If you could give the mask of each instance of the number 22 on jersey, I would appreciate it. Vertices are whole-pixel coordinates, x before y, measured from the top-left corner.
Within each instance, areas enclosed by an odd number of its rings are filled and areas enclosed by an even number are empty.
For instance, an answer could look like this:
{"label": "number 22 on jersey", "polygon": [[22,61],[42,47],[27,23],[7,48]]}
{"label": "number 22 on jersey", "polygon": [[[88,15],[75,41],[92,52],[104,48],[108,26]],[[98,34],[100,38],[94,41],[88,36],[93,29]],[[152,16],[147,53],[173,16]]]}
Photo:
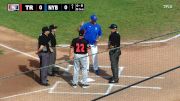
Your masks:
{"label": "number 22 on jersey", "polygon": [[76,43],[76,52],[85,52],[84,48],[85,48],[83,43]]}

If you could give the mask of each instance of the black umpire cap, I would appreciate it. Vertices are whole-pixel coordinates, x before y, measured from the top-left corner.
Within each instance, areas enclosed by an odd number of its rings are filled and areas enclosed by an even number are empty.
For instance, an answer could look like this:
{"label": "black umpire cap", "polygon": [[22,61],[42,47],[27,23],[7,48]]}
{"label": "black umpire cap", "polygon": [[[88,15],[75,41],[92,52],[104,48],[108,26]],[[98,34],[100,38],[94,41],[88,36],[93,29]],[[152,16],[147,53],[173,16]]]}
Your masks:
{"label": "black umpire cap", "polygon": [[80,30],[79,32],[79,36],[83,36],[85,32],[85,30]]}
{"label": "black umpire cap", "polygon": [[117,25],[116,24],[112,24],[108,27],[111,29],[117,29]]}
{"label": "black umpire cap", "polygon": [[43,34],[45,31],[49,31],[49,28],[46,26],[45,25],[42,29]]}
{"label": "black umpire cap", "polygon": [[53,24],[49,26],[50,31],[52,29],[56,29],[58,27],[56,26]]}

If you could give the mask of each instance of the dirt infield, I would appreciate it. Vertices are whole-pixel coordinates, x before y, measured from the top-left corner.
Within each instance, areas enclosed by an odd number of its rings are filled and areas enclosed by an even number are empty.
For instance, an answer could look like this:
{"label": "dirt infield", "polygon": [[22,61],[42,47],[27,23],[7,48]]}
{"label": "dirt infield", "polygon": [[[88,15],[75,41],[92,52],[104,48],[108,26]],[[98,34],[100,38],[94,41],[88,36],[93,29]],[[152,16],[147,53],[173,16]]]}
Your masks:
{"label": "dirt infield", "polygon": [[[162,44],[156,44],[145,46],[133,46],[122,49],[122,54],[120,58],[120,68],[121,72],[120,77],[120,82],[117,84],[108,84],[107,78],[111,75],[110,64],[108,56],[108,52],[99,54],[99,63],[101,71],[100,77],[96,75],[92,72],[89,73],[90,78],[96,81],[90,83],[90,88],[86,89],[83,89],[79,86],[75,89],[70,86],[70,81],[72,78],[73,67],[68,63],[58,64],[69,72],[67,73],[62,70],[61,74],[54,77],[49,77],[49,83],[52,85],[48,87],[41,86],[38,82],[39,78],[39,71],[32,72],[18,76],[7,79],[0,80],[0,101],[88,101],[116,90],[161,72],[174,67],[179,66],[180,54],[180,37]],[[37,41],[31,38],[25,36],[10,29],[4,27],[0,27],[0,50],[3,50],[3,55],[0,56],[0,77],[4,75],[10,75],[16,72],[23,72],[38,68],[39,66],[39,62],[37,56],[35,55],[35,51],[37,47]],[[148,81],[132,87],[128,89],[105,98],[100,101],[180,101],[180,69],[179,69]],[[58,48],[58,52],[57,63],[63,62],[63,61],[68,59],[68,48]],[[101,46],[99,51],[103,51],[105,48]]]}

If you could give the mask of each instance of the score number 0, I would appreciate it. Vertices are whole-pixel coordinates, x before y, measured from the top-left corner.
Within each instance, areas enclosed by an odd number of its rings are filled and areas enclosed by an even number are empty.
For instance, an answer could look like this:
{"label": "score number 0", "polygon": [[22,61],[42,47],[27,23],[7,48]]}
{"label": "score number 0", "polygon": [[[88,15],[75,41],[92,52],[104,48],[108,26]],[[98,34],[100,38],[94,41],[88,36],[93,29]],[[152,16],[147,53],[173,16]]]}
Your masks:
{"label": "score number 0", "polygon": [[64,9],[67,10],[68,8],[68,6],[66,5],[64,5]]}
{"label": "score number 0", "polygon": [[42,5],[39,5],[39,10],[42,10]]}

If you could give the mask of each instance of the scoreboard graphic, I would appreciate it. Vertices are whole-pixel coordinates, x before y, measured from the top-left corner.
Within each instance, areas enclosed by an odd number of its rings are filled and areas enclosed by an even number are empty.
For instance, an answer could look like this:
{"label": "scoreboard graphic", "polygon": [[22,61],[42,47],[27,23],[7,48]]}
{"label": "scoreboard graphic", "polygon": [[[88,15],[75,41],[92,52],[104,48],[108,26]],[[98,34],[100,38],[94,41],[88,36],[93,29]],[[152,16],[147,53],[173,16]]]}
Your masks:
{"label": "scoreboard graphic", "polygon": [[8,11],[21,11],[19,12],[26,11],[84,11],[85,5],[81,3],[77,4],[8,4]]}

